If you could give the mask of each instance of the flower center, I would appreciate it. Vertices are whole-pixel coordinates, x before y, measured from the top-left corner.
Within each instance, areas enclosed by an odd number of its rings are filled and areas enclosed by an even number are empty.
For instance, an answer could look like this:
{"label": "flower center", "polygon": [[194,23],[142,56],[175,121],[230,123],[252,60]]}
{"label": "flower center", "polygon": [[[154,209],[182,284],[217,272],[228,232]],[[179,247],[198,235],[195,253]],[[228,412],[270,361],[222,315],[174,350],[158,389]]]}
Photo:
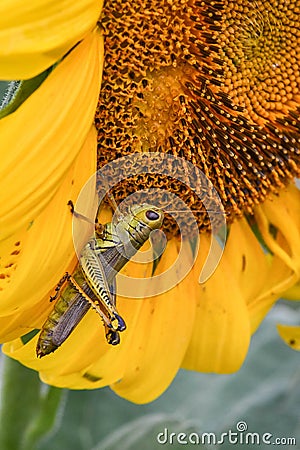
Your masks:
{"label": "flower center", "polygon": [[[299,32],[300,8],[298,0],[249,1],[245,0],[130,0],[107,0],[101,21],[105,38],[105,66],[96,122],[99,143],[98,162],[99,168],[109,161],[134,152],[163,152],[183,157],[203,171],[217,189],[229,220],[246,213],[251,213],[255,205],[263,201],[269,193],[276,192],[293,177],[299,174],[300,113]],[[200,229],[207,230],[209,226],[206,213],[197,196],[184,185],[167,177],[145,175],[129,179],[113,191],[118,201],[138,189],[160,187],[180,195],[191,208],[197,210],[197,219]]]}

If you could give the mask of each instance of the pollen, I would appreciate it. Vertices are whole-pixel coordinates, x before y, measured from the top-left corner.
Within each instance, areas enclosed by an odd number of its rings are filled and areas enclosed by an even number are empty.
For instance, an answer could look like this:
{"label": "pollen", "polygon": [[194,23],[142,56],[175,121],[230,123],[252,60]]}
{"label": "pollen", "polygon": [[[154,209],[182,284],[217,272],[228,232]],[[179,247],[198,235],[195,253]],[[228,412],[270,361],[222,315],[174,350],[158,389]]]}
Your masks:
{"label": "pollen", "polygon": [[[104,8],[101,23],[105,40],[105,61],[102,87],[96,117],[98,133],[98,168],[111,161],[134,152],[161,152],[182,157],[198,167],[208,178],[217,190],[229,221],[244,214],[251,214],[255,206],[263,201],[272,193],[276,193],[294,177],[300,175],[300,74],[299,70],[300,50],[300,9],[298,0],[249,1],[245,0],[134,0],[130,1],[108,0]],[[200,230],[209,229],[207,214],[197,196],[183,184],[173,179],[145,174],[127,180],[113,190],[118,202],[135,190],[153,187],[169,190],[182,197],[190,208],[198,211],[197,218]]]}

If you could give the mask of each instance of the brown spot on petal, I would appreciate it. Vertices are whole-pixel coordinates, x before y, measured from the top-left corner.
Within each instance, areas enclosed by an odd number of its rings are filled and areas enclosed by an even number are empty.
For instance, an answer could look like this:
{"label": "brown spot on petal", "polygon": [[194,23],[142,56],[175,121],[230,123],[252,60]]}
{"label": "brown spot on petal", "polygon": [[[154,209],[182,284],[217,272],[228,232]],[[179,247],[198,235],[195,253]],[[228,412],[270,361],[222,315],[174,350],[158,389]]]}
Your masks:
{"label": "brown spot on petal", "polygon": [[242,272],[244,272],[246,268],[246,256],[244,255],[242,255]]}
{"label": "brown spot on petal", "polygon": [[98,376],[96,376],[90,373],[87,372],[82,375],[82,376],[89,381],[94,382],[100,381],[102,378]]}

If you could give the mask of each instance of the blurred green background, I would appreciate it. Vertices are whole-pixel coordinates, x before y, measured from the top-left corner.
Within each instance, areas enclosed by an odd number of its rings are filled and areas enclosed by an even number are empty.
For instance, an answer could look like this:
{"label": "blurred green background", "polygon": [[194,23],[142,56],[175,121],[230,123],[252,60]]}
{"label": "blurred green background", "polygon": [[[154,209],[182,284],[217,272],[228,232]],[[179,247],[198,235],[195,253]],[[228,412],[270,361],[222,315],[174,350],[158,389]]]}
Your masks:
{"label": "blurred green background", "polygon": [[[32,417],[28,417],[30,399],[27,403],[20,398],[16,405],[16,415],[19,408],[25,408],[25,415],[13,442],[8,448],[1,447],[1,450],[15,450],[26,448],[33,450],[129,450],[166,448],[170,449],[189,448],[221,449],[242,448],[252,449],[263,448],[271,448],[300,449],[300,375],[299,354],[286,346],[277,334],[276,323],[299,324],[300,318],[300,310],[286,302],[281,302],[270,313],[252,340],[250,351],[243,367],[237,374],[228,375],[203,374],[181,370],[171,386],[160,398],[148,405],[136,405],[116,396],[109,388],[91,391],[70,391],[64,390],[56,409],[53,422],[45,428],[44,435],[36,436],[29,445],[22,447],[22,434],[28,435],[28,429],[33,426]],[[236,424],[241,421],[247,422],[247,432],[266,433],[272,434],[271,442],[280,437],[297,439],[297,445],[240,444],[229,443],[200,445],[168,443],[162,445],[157,442],[157,434],[167,428],[169,433],[214,432],[219,439],[222,432],[237,431]],[[30,377],[38,383],[36,374],[24,368],[20,369]],[[53,395],[61,390],[50,388]],[[41,390],[47,393],[48,388],[44,385]],[[6,410],[3,403],[2,412]]]}

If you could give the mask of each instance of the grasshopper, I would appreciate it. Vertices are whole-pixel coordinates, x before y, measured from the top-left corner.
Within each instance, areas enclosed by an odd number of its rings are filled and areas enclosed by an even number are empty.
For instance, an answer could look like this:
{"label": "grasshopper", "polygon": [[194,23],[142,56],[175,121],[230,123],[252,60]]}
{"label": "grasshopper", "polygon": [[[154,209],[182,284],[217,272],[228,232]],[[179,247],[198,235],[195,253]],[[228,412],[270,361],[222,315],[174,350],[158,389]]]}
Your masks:
{"label": "grasshopper", "polygon": [[[79,263],[72,275],[67,273],[63,276],[55,289],[56,293],[49,301],[59,298],[41,330],[36,349],[37,356],[42,357],[54,351],[63,344],[91,307],[97,311],[103,321],[107,342],[112,345],[117,345],[120,341],[119,333],[125,330],[126,326],[124,320],[118,313],[116,307],[116,275],[135,254],[149,238],[151,231],[161,227],[164,217],[163,212],[157,207],[147,204],[132,206],[128,214],[119,216],[116,224],[112,222],[95,226],[95,237],[90,238],[83,248],[79,258]],[[72,214],[84,217],[74,211],[73,205],[70,201]]]}

